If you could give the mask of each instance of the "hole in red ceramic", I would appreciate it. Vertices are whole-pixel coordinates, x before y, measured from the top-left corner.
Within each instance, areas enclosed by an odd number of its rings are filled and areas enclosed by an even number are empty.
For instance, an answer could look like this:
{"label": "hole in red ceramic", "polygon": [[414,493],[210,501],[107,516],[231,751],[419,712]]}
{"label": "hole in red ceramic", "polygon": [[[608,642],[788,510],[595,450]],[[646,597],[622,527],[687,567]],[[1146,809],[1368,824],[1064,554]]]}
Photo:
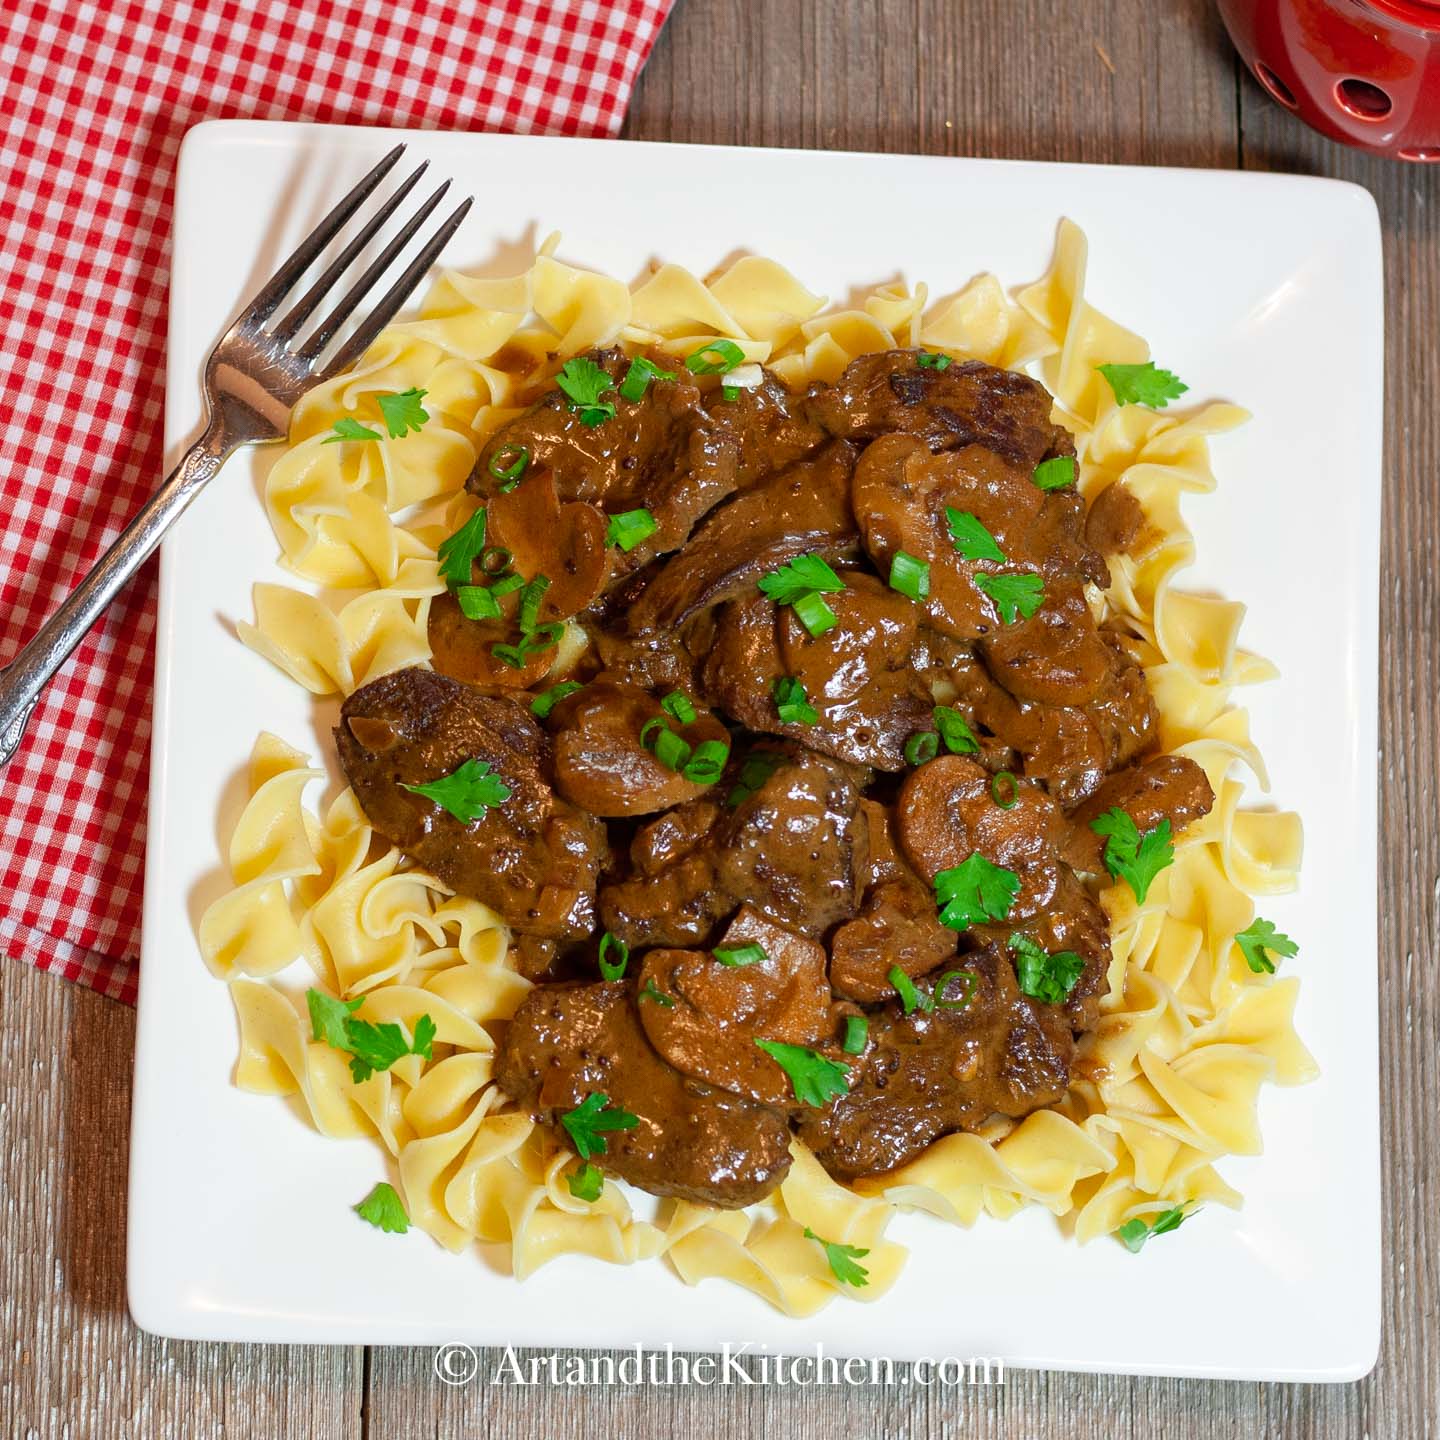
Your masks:
{"label": "hole in red ceramic", "polygon": [[1388,116],[1393,108],[1393,103],[1390,97],[1384,90],[1370,82],[1355,78],[1347,78],[1337,83],[1335,94],[1337,101],[1343,109],[1357,118],[1368,121],[1379,121]]}
{"label": "hole in red ceramic", "polygon": [[1440,147],[1413,147],[1404,149],[1399,152],[1399,158],[1408,161],[1422,163],[1431,163],[1440,162]]}
{"label": "hole in red ceramic", "polygon": [[1298,108],[1297,101],[1288,86],[1265,64],[1257,62],[1254,68],[1255,75],[1262,87],[1279,103],[1287,108],[1294,110]]}

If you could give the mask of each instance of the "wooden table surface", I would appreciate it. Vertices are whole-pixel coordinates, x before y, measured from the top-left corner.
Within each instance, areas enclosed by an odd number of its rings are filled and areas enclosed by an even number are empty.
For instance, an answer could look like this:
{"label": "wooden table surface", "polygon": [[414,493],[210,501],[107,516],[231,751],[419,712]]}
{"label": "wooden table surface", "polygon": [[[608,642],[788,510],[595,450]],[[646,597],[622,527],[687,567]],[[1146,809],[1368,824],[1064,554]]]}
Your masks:
{"label": "wooden table surface", "polygon": [[[1440,632],[1440,511],[1432,501],[1440,472],[1440,415],[1432,393],[1440,320],[1440,167],[1406,167],[1349,152],[1315,136],[1269,101],[1235,60],[1208,0],[680,0],[636,91],[625,134],[640,139],[1296,171],[1355,179],[1375,193],[1383,220],[1387,271],[1387,410],[1381,612],[1381,998],[1385,1176],[1384,1339],[1377,1371],[1356,1386],[1300,1387],[1015,1373],[1002,1389],[527,1389],[437,1384],[428,1350],[258,1347],[164,1342],[138,1333],[124,1306],[125,1185],[133,1016],[130,1010],[13,962],[0,962],[0,1152],[4,1158],[4,1234],[0,1265],[0,1436],[224,1436],[325,1440],[416,1435],[550,1437],[966,1435],[1109,1440],[1118,1434],[1188,1440],[1220,1436],[1429,1437],[1440,1402],[1436,1220],[1430,1196],[1440,1108],[1436,967],[1440,877],[1436,793]],[[1323,493],[1297,480],[1297,504],[1323,503]]]}

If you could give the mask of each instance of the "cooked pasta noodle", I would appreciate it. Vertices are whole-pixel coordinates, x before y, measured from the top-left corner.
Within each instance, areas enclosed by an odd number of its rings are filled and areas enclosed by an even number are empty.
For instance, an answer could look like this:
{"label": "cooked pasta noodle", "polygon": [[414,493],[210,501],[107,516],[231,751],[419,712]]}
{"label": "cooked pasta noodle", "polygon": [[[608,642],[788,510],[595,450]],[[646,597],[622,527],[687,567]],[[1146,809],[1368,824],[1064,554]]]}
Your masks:
{"label": "cooked pasta noodle", "polygon": [[[1082,1242],[1181,1204],[1241,1202],[1214,1167],[1226,1155],[1260,1151],[1256,1102],[1262,1083],[1301,1084],[1316,1068],[1292,1026],[1298,981],[1250,972],[1233,938],[1254,919],[1253,898],[1294,888],[1303,844],[1298,816],[1242,808],[1247,776],[1263,789],[1269,781],[1234,688],[1273,677],[1273,668],[1238,645],[1244,607],[1176,587],[1195,550],[1180,501],[1214,489],[1208,443],[1247,418],[1231,404],[1172,414],[1117,404],[1095,367],[1147,360],[1148,346],[1084,300],[1085,237],[1065,222],[1050,271],[1013,301],[989,274],[931,306],[924,287],[878,289],[857,309],[833,310],[773,260],[746,256],[707,281],[665,264],[637,289],[557,261],[553,236],[526,274],[498,281],[444,273],[414,321],[390,327],[353,371],[309,393],[294,412],[290,447],[269,472],[264,496],[285,569],[322,592],[261,582],[240,638],[315,695],[346,694],[387,671],[426,662],[429,600],[443,590],[435,547],[472,509],[462,489],[484,437],[516,413],[569,355],[616,341],[682,353],[724,336],[794,386],[835,378],[856,355],[909,343],[1012,368],[1037,367],[1080,451],[1080,490],[1089,499],[1122,480],[1146,512],[1145,544],[1112,562],[1112,586],[1096,603],[1122,631],[1158,702],[1162,745],[1199,763],[1217,794],[1213,811],[1178,837],[1175,858],[1138,905],[1127,886],[1103,890],[1115,954],[1099,1022],[1082,1044],[1078,1077],[1064,1103],[981,1133],[950,1133],[900,1170],[845,1188],[796,1141],[789,1176],[769,1200],[745,1213],[674,1202],[654,1220],[635,1215],[624,1190],[608,1179],[594,1203],[576,1199],[566,1182],[578,1161],[507,1101],[493,1082],[491,1022],[510,1017],[531,986],[508,963],[508,934],[485,905],[455,895],[377,838],[349,790],[320,814],[304,807],[303,791],[321,773],[276,736],[261,735],[251,757],[250,798],[230,839],[231,888],[203,914],[198,935],[205,963],[229,985],[241,1028],[236,1084],[255,1093],[293,1096],[324,1135],[379,1139],[414,1223],[454,1252],[477,1242],[506,1246],[520,1279],[560,1254],[630,1263],[664,1254],[686,1283],[723,1276],[797,1317],[843,1296],[872,1301],[894,1283],[907,1254],[885,1231],[900,1208],[961,1225],[1042,1205]],[[422,1014],[437,1026],[432,1061],[413,1054],[358,1082],[340,1052],[313,1039],[298,1007],[268,978],[303,960],[328,992],[365,1001],[365,1017],[399,1024],[408,1040]],[[376,394],[423,387],[431,419],[421,432],[362,446],[324,443],[336,419],[373,415]],[[868,1253],[869,1286],[857,1290],[837,1280],[805,1229]],[[572,625],[565,646],[587,643]]]}

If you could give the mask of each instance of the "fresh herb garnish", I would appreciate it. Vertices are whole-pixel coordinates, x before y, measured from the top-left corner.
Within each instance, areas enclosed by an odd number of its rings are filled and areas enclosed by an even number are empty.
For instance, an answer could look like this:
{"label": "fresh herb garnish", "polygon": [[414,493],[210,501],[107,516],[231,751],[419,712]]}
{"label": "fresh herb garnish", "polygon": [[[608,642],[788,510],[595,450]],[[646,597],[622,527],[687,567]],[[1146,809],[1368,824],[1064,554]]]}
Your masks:
{"label": "fresh herb garnish", "polygon": [[914,767],[927,762],[937,756],[939,745],[939,736],[933,731],[923,731],[912,735],[906,742],[903,752],[906,762]]}
{"label": "fresh herb garnish", "polygon": [[639,356],[632,359],[625,375],[619,387],[619,392],[622,398],[633,403],[642,399],[652,379],[671,380],[677,379],[677,374],[660,368],[646,357]]}
{"label": "fresh herb garnish", "polygon": [[[948,971],[942,974],[933,987],[932,996],[935,1006],[942,1009],[951,1008],[961,1009],[969,1007],[979,983],[978,974],[973,970],[967,968]],[[949,1000],[942,998],[949,983],[955,979],[963,980],[965,985],[964,993],[959,1000]]]}
{"label": "fresh herb garnish", "polygon": [[1113,878],[1127,880],[1138,904],[1144,902],[1150,886],[1158,874],[1174,862],[1174,850],[1170,820],[1166,818],[1142,835],[1131,816],[1117,805],[1089,823],[1092,831],[1107,838],[1103,856],[1106,867]]}
{"label": "fresh herb garnish", "polygon": [[722,399],[727,402],[733,402],[739,399],[741,391],[741,387],[732,385],[722,385],[721,390]]}
{"label": "fresh herb garnish", "polygon": [[931,995],[918,989],[909,975],[899,965],[893,965],[887,973],[887,979],[900,997],[903,1013],[908,1016],[918,1008],[927,1012],[935,1007]]}
{"label": "fresh herb garnish", "polygon": [[959,754],[979,754],[980,746],[979,741],[962,715],[952,707],[936,706],[932,712],[938,732],[948,751]]}
{"label": "fresh herb garnish", "polygon": [[649,999],[665,1008],[673,1008],[676,1002],[674,998],[664,993],[655,986],[653,979],[647,979],[645,986],[638,991],[637,1001]]}
{"label": "fresh herb garnish", "polygon": [[1050,1004],[1062,1004],[1084,971],[1085,960],[1071,951],[1047,953],[1042,947],[1025,935],[1017,933],[1009,937],[1009,946],[1016,957],[1017,982],[1022,993]]}
{"label": "fresh herb garnish", "polygon": [[712,952],[715,959],[724,966],[741,967],[764,962],[768,959],[767,953],[761,945],[755,942],[750,942],[742,945],[730,947],[716,947]]}
{"label": "fresh herb garnish", "polygon": [[402,438],[411,431],[419,431],[430,417],[421,402],[428,391],[413,387],[403,392],[379,393],[376,398],[389,435],[393,439]]}
{"label": "fresh herb garnish", "polygon": [[579,1200],[592,1203],[601,1197],[604,1181],[602,1171],[587,1160],[575,1170],[567,1174],[567,1185],[572,1196]]}
{"label": "fresh herb garnish", "polygon": [[918,603],[924,602],[928,597],[930,586],[929,565],[905,551],[897,551],[892,558],[889,580],[889,587]]}
{"label": "fresh herb garnish", "polygon": [[387,1233],[405,1234],[409,1229],[410,1221],[398,1194],[392,1186],[384,1182],[376,1184],[365,1198],[353,1207],[354,1211],[369,1224]]}
{"label": "fresh herb garnish", "polygon": [[744,362],[745,356],[742,347],[727,339],[717,339],[701,347],[685,359],[685,366],[692,374],[699,375],[728,373]]}
{"label": "fresh herb garnish", "polygon": [[952,363],[951,356],[922,350],[917,354],[917,364],[922,368],[927,368],[942,371]]}
{"label": "fresh herb garnish", "polygon": [[868,1248],[860,1248],[825,1240],[807,1226],[804,1230],[805,1237],[823,1246],[830,1269],[837,1279],[849,1286],[859,1288],[868,1285],[868,1270],[855,1262],[871,1253]]}
{"label": "fresh herb garnish", "polygon": [[800,597],[793,603],[792,608],[811,636],[817,638],[835,627],[838,623],[838,619],[830,607],[818,593],[810,592]]}
{"label": "fresh herb garnish", "polygon": [[1074,483],[1076,479],[1076,460],[1069,456],[1056,456],[1042,462],[1033,470],[1032,479],[1034,484],[1043,491],[1054,491]]}
{"label": "fresh herb garnish", "polygon": [[348,440],[357,441],[379,440],[383,438],[379,432],[350,417],[343,417],[334,422],[332,435],[326,436],[322,443],[335,443]]}
{"label": "fresh herb garnish", "polygon": [[990,791],[992,799],[996,805],[1005,810],[1013,809],[1019,801],[1018,781],[1012,772],[1004,770],[995,773],[990,782]]}
{"label": "fresh herb garnish", "polygon": [[999,546],[993,535],[974,514],[947,506],[945,512],[948,526],[955,550],[966,560],[985,560],[1004,563],[1009,559]]}
{"label": "fresh herb garnish", "polygon": [[817,592],[832,593],[844,590],[843,580],[821,556],[814,554],[803,554],[758,579],[758,588],[778,605],[793,604],[807,594]]}
{"label": "fresh herb garnish", "polygon": [[865,1015],[853,1014],[846,1017],[841,1049],[846,1053],[856,1055],[863,1053],[868,1039],[868,1021]]}
{"label": "fresh herb garnish", "polygon": [[312,1025],[312,1038],[352,1056],[349,1063],[352,1077],[358,1085],[407,1055],[414,1054],[430,1061],[436,1025],[427,1013],[416,1021],[413,1041],[407,1042],[400,1026],[392,1021],[378,1024],[354,1018],[354,1013],[363,1003],[364,996],[352,1001],[339,1000],[311,987],[307,992],[307,1004]]}
{"label": "fresh herb garnish", "polygon": [[[629,954],[628,944],[607,930],[602,936],[598,951],[598,966],[603,978],[608,981],[616,981],[622,979],[628,966]],[[613,950],[615,958],[608,958]]]}
{"label": "fresh herb garnish", "polygon": [[685,778],[693,783],[707,785],[712,784],[719,779],[729,758],[729,743],[724,741],[706,740],[696,747],[682,771]]}
{"label": "fresh herb garnish", "polygon": [[668,728],[664,728],[656,733],[654,741],[650,747],[656,758],[669,769],[678,773],[682,771],[692,756],[692,747],[684,739]]}
{"label": "fresh herb garnish", "polygon": [[440,543],[437,552],[440,574],[451,589],[470,584],[474,563],[484,551],[487,525],[487,510],[482,506],[455,532]]}
{"label": "fresh herb garnish", "polygon": [[488,810],[509,800],[513,791],[499,776],[492,774],[490,763],[470,758],[447,776],[419,784],[402,784],[402,788],[431,800],[463,824],[468,824],[484,818]]}
{"label": "fresh herb garnish", "polygon": [[939,871],[934,878],[934,889],[941,923],[960,932],[981,923],[1007,918],[1021,887],[1020,879],[1014,872],[993,863],[977,851],[971,854],[961,865]]}
{"label": "fresh herb garnish", "polygon": [[607,1153],[607,1144],[603,1133],[635,1128],[639,1122],[637,1116],[621,1109],[609,1107],[609,1096],[603,1092],[593,1092],[576,1108],[560,1116],[560,1122],[582,1160],[589,1160],[592,1155]]}
{"label": "fresh herb garnish", "polygon": [[1117,1228],[1115,1233],[1131,1253],[1138,1253],[1149,1238],[1175,1230],[1196,1211],[1186,1211],[1183,1204],[1159,1214],[1152,1222],[1136,1216]]}
{"label": "fresh herb garnish", "polygon": [[518,615],[518,623],[522,631],[527,635],[535,631],[539,624],[539,611],[544,595],[551,583],[548,577],[542,574],[537,574],[524,584],[521,594]]}
{"label": "fresh herb garnish", "polygon": [[772,696],[775,702],[779,719],[788,724],[815,725],[818,721],[818,711],[809,702],[803,683],[794,677],[783,676],[776,679],[772,685]]}
{"label": "fresh herb garnish", "polygon": [[644,507],[633,510],[618,513],[609,517],[606,540],[607,545],[618,545],[622,551],[629,553],[658,530],[658,524],[650,511]]}
{"label": "fresh herb garnish", "polygon": [[571,681],[561,682],[538,695],[531,701],[530,708],[533,715],[538,719],[544,720],[560,701],[583,688],[582,683]]}
{"label": "fresh herb garnish", "polygon": [[832,1061],[815,1051],[804,1047],[762,1039],[753,1042],[779,1064],[789,1078],[795,1098],[804,1104],[820,1109],[835,1097],[846,1093],[848,1088],[845,1077],[850,1067],[843,1062]]}
{"label": "fresh herb garnish", "polygon": [[592,429],[615,415],[616,409],[612,402],[604,401],[599,397],[615,388],[613,379],[604,369],[588,358],[577,356],[566,362],[556,376],[556,385],[565,394],[582,425]]}
{"label": "fresh herb garnish", "polygon": [[661,708],[681,725],[691,725],[697,717],[696,709],[687,695],[682,691],[677,689],[666,695],[660,702]]}
{"label": "fresh herb garnish", "polygon": [[491,457],[487,466],[489,474],[500,483],[499,488],[502,493],[507,493],[515,488],[524,474],[529,462],[530,454],[528,447],[511,443],[501,446]]}
{"label": "fresh herb garnish", "polygon": [[1027,620],[1033,616],[1044,601],[1043,579],[1039,574],[1027,572],[1019,574],[997,574],[979,573],[972,577],[975,584],[994,604],[1004,624],[1015,622],[1017,612]]}
{"label": "fresh herb garnish", "polygon": [[775,752],[752,752],[743,762],[738,780],[726,797],[727,807],[736,808],[758,791],[784,762],[784,757]]}
{"label": "fresh herb garnish", "polygon": [[522,669],[527,665],[530,655],[555,647],[564,633],[564,623],[552,622],[538,627],[524,635],[518,645],[496,643],[491,646],[491,654],[511,668]]}
{"label": "fresh herb garnish", "polygon": [[477,621],[501,618],[502,613],[491,587],[475,585],[462,585],[455,590],[456,600],[463,615],[468,619]]}
{"label": "fresh herb garnish", "polygon": [[726,741],[707,740],[692,748],[683,738],[669,729],[665,716],[654,716],[642,726],[639,737],[641,746],[651,751],[662,764],[694,783],[708,785],[718,779],[728,761],[729,745]]}
{"label": "fresh herb garnish", "polygon": [[1299,944],[1283,933],[1277,931],[1272,922],[1257,917],[1246,930],[1236,933],[1235,938],[1251,971],[1255,973],[1275,973],[1275,965],[1268,954],[1284,957],[1292,957],[1298,953]]}
{"label": "fresh herb garnish", "polygon": [[1157,368],[1152,361],[1141,364],[1106,364],[1096,367],[1109,384],[1118,406],[1134,403],[1164,409],[1171,399],[1176,399],[1190,388],[1168,370]]}

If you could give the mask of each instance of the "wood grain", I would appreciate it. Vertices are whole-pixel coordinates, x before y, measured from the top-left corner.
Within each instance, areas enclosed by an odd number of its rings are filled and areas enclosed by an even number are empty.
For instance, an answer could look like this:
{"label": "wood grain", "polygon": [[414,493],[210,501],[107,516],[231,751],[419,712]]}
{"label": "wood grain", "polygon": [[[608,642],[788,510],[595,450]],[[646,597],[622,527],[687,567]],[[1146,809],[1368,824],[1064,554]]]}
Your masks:
{"label": "wood grain", "polygon": [[116,1005],[11,964],[0,967],[0,1153],[4,1154],[5,1242],[0,1268],[0,1435],[277,1437],[566,1436],[947,1436],[1098,1440],[1124,1435],[1200,1440],[1223,1436],[1420,1437],[1432,1434],[1440,1391],[1439,1226],[1428,1204],[1440,1135],[1440,807],[1434,790],[1440,770],[1440,411],[1433,396],[1435,337],[1440,328],[1440,168],[1401,167],[1345,151],[1309,133],[1243,77],[1206,0],[681,0],[634,95],[627,136],[713,143],[1290,170],[1355,179],[1375,192],[1385,227],[1389,372],[1382,592],[1382,1051],[1386,1172],[1386,1329],[1378,1371],[1354,1387],[1296,1387],[1033,1374],[1011,1375],[1003,1389],[565,1389],[438,1385],[429,1351],[175,1345],[139,1335],[124,1314],[124,1180],[133,1017]]}

